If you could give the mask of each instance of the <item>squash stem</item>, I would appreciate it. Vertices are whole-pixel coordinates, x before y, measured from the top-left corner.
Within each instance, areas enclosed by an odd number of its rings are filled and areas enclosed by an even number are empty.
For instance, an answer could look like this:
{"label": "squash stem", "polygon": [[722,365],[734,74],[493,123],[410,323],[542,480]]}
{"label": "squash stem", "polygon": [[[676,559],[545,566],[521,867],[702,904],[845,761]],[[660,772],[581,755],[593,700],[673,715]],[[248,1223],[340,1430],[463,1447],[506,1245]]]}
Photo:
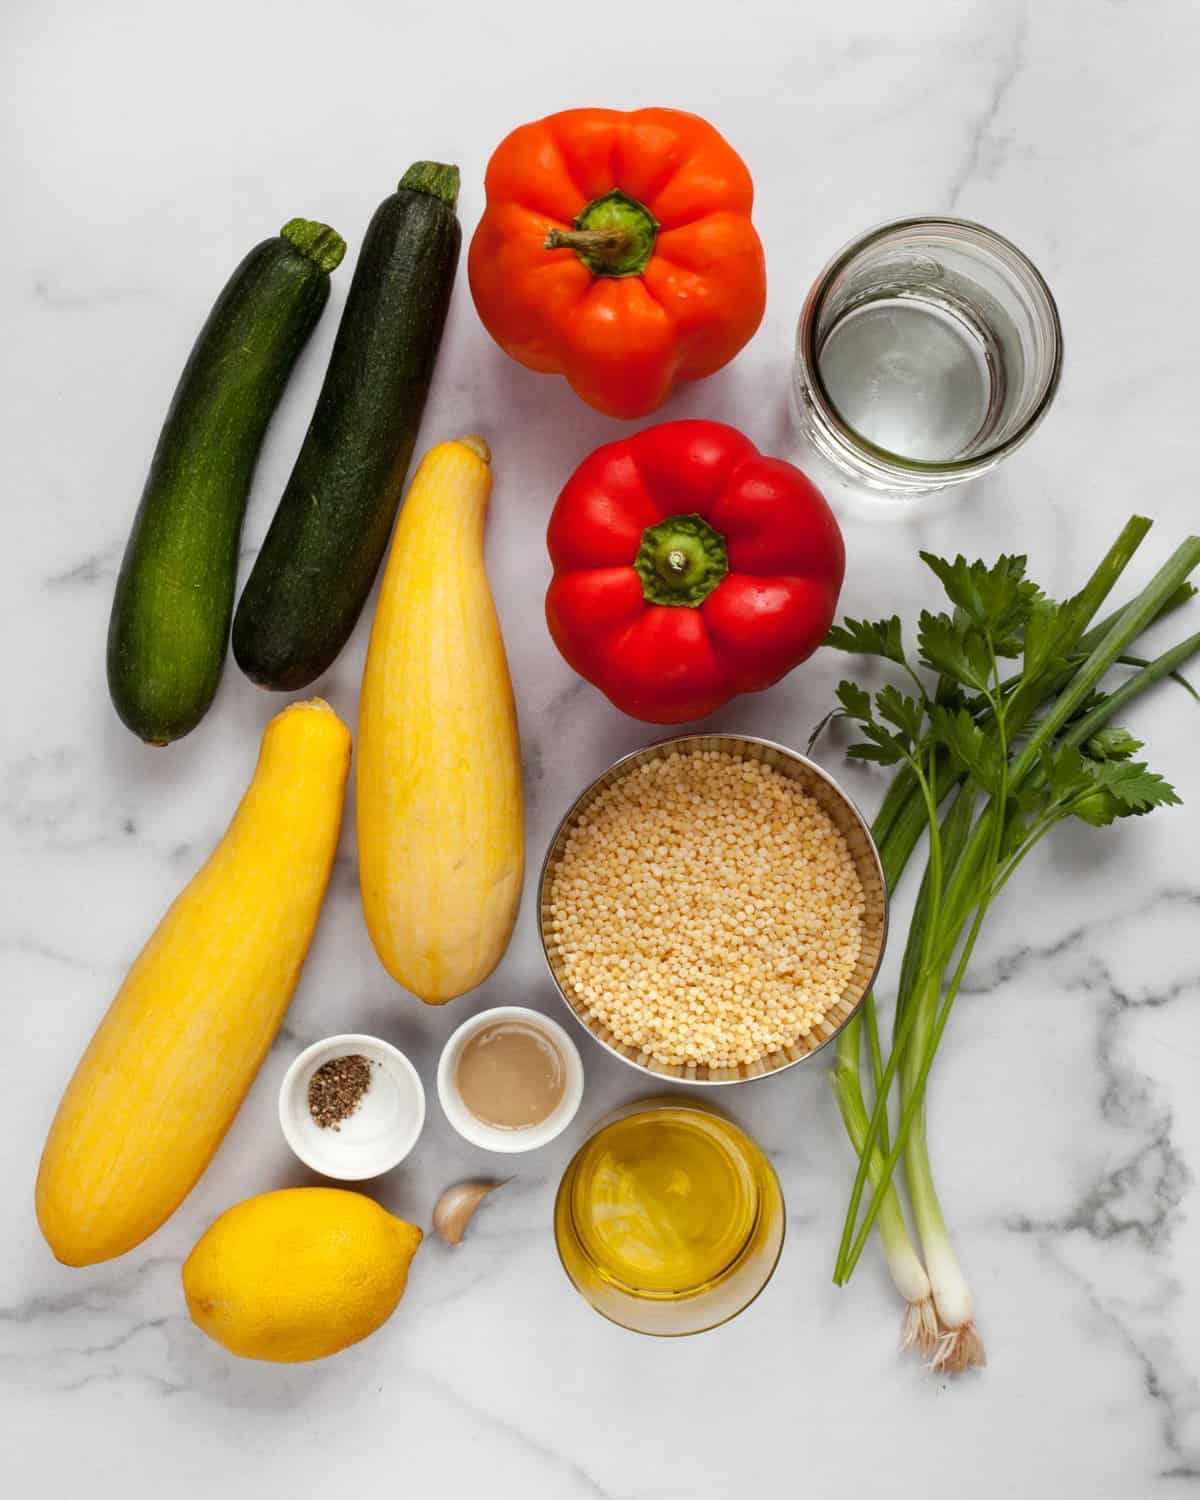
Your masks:
{"label": "squash stem", "polygon": [[484,463],[490,465],[492,457],[490,446],[482,435],[476,434],[469,434],[458,437],[455,441],[472,452]]}

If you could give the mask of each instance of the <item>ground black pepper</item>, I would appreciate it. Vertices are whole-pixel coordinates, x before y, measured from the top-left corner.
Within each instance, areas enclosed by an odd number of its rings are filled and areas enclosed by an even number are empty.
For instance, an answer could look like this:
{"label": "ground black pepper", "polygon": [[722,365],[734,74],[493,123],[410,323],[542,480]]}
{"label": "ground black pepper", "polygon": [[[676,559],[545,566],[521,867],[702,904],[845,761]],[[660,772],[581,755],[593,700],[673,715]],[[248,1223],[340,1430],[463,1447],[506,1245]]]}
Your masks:
{"label": "ground black pepper", "polygon": [[332,1059],[316,1070],[310,1079],[308,1089],[308,1104],[313,1120],[323,1128],[340,1129],[340,1123],[355,1111],[371,1084],[371,1064],[367,1058],[357,1053]]}

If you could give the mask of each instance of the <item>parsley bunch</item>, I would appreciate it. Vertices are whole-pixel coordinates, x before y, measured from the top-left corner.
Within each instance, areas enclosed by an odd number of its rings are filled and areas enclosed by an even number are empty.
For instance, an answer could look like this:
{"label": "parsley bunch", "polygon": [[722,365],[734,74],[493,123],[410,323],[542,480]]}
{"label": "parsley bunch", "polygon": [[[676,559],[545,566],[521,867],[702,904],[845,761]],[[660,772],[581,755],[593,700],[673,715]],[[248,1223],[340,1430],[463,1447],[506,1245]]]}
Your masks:
{"label": "parsley bunch", "polygon": [[[844,1121],[859,1158],[833,1278],[840,1284],[849,1278],[877,1220],[894,1279],[909,1305],[905,1339],[930,1356],[935,1367],[957,1370],[985,1362],[969,1294],[943,1221],[926,1150],[924,1099],[929,1072],[988,908],[1039,842],[1058,824],[1072,817],[1097,828],[1180,801],[1173,788],[1137,756],[1143,744],[1113,720],[1128,703],[1200,651],[1200,635],[1193,635],[1151,662],[1126,651],[1148,626],[1192,597],[1189,575],[1200,562],[1200,537],[1184,543],[1136,598],[1097,624],[1095,617],[1151,524],[1135,516],[1078,594],[1062,602],[1049,598],[1027,577],[1025,557],[1002,555],[992,564],[920,554],[945,593],[947,607],[919,615],[915,652],[907,648],[898,616],[875,621],[848,619],[829,633],[828,645],[889,664],[901,679],[872,692],[848,679],[837,688],[838,706],[825,718],[849,721],[860,735],[849,756],[896,770],[873,827],[889,883],[895,883],[924,834],[928,858],[902,962],[890,1050],[885,1057],[873,995],[840,1036],[834,1079]],[[901,1158],[924,1257],[918,1256],[909,1238],[893,1178]],[[868,1112],[860,1070],[865,1035],[875,1100]],[[1122,663],[1134,669],[1122,683],[1104,687],[1107,674]],[[899,1095],[893,1136],[889,1111],[894,1089]]]}

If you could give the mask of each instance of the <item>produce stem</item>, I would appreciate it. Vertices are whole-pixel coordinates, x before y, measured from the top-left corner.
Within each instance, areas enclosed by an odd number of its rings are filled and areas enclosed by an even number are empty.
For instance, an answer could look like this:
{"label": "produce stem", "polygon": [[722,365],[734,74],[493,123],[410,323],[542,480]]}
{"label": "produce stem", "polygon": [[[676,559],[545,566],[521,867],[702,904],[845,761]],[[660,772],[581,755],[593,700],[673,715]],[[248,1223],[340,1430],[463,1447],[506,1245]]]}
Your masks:
{"label": "produce stem", "polygon": [[[932,1030],[909,1094],[902,1108],[895,1142],[879,1167],[879,1180],[886,1185],[891,1184],[895,1169],[918,1110],[923,1102],[925,1087],[931,1066],[979,934],[990,901],[986,896],[976,905],[974,918],[941,1007],[932,1023]],[[843,1282],[849,1278],[857,1264],[879,1210],[877,1189],[855,1236],[849,1222],[850,1235],[844,1235],[844,1242],[854,1238],[839,1259],[839,1279]],[[897,1057],[904,1057],[921,1012],[920,1005],[911,1005],[903,1018],[902,1033],[889,1057],[887,1074],[895,1075]],[[928,973],[928,982],[940,992],[940,975],[953,950],[953,944],[942,947],[943,961]]]}
{"label": "produce stem", "polygon": [[410,190],[424,193],[439,199],[453,210],[456,206],[460,185],[460,175],[458,166],[429,161],[420,161],[411,165],[400,180],[397,190]]}
{"label": "produce stem", "polygon": [[1092,651],[1030,737],[1017,757],[1012,769],[1012,784],[1017,785],[1037,761],[1041,750],[1067,721],[1125,649],[1156,617],[1169,597],[1173,595],[1200,563],[1200,537],[1190,537],[1176,550],[1138,597],[1121,614],[1101,641]]}
{"label": "produce stem", "polygon": [[289,241],[298,251],[322,270],[328,273],[336,269],[344,257],[346,249],[345,241],[333,228],[322,223],[301,218],[294,218],[286,223],[280,231],[281,237]]}
{"label": "produce stem", "polygon": [[[904,1146],[906,1182],[942,1334],[930,1356],[931,1368],[955,1373],[987,1362],[983,1344],[973,1324],[973,1301],[947,1229],[934,1182],[927,1144],[925,1099],[920,1096]],[[927,984],[918,1000],[919,1016],[912,1041],[906,1051],[901,1071],[902,1095],[911,1096],[913,1081],[913,1059],[927,1047],[931,1009],[938,997],[938,985]]]}
{"label": "produce stem", "polygon": [[459,437],[455,441],[472,452],[485,464],[490,465],[492,457],[490,447],[485,438],[478,434],[468,434]]}
{"label": "produce stem", "polygon": [[1062,738],[1062,743],[1074,747],[1081,745],[1115,716],[1123,707],[1159,681],[1175,676],[1179,667],[1200,652],[1200,633],[1195,633],[1144,666],[1106,697],[1104,701],[1070,728]]}
{"label": "produce stem", "polygon": [[673,607],[697,607],[718,587],[729,571],[727,546],[724,538],[697,514],[679,514],[644,529],[634,561],[634,567],[642,584],[643,596],[648,602]]}
{"label": "produce stem", "polygon": [[572,230],[550,229],[543,244],[546,250],[572,249],[592,275],[618,278],[641,275],[653,252],[659,226],[646,207],[619,190],[615,189],[591,201],[575,219]]}
{"label": "produce stem", "polygon": [[[890,1185],[883,1190],[879,1219],[881,1237],[890,1274],[897,1289],[907,1305],[901,1339],[905,1347],[916,1347],[924,1357],[932,1358],[936,1352],[939,1332],[931,1298],[931,1286],[920,1257],[913,1245],[896,1189]],[[866,1135],[867,1115],[859,1079],[859,1062],[861,1045],[859,1017],[855,1017],[843,1030],[838,1040],[833,1080],[844,1124],[854,1147],[861,1154]],[[868,1165],[873,1184],[878,1176],[878,1157],[874,1155]]]}
{"label": "produce stem", "polygon": [[549,231],[544,242],[544,249],[566,248],[575,250],[582,256],[590,256],[614,262],[624,256],[632,246],[632,235],[622,227],[614,226],[603,230],[582,230],[562,231],[555,228]]}

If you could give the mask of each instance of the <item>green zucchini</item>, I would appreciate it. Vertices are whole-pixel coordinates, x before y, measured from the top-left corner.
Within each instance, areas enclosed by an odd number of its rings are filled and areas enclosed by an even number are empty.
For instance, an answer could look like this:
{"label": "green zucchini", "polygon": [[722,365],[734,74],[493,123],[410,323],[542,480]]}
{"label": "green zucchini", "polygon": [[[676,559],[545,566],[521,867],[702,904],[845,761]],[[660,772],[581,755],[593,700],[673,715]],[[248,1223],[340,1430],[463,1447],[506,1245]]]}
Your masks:
{"label": "green zucchini", "polygon": [[460,181],[457,167],[421,161],[408,170],[395,193],[378,207],[366,232],[324,382],[302,449],[238,604],[232,632],[234,656],[245,673],[257,684],[277,690],[296,690],[311,682],[333,662],[354,628],[380,566],[402,494],[436,360],[460,250],[461,230],[454,211]]}
{"label": "green zucchini", "polygon": [[187,734],[205,714],[217,690],[228,640],[243,515],[262,438],[295,361],[319,317],[329,294],[329,274],[344,256],[345,243],[330,227],[298,218],[248,253],[222,290],[195,343],[178,384],[157,445],[119,573],[108,633],[107,664],[110,695],[122,721],[146,741],[161,745]]}

